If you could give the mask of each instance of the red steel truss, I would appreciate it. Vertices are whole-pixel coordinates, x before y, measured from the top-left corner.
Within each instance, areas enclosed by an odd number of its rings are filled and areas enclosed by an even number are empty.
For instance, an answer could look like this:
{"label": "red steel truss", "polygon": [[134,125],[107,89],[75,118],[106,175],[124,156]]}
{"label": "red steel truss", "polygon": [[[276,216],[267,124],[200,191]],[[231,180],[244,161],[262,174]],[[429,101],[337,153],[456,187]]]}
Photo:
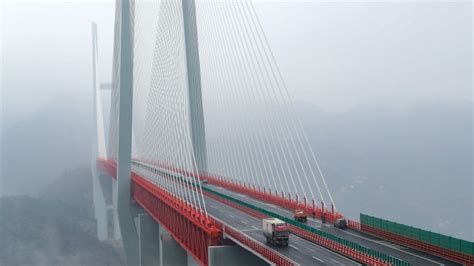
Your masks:
{"label": "red steel truss", "polygon": [[[162,226],[166,229],[175,240],[185,249],[202,265],[207,265],[208,261],[208,247],[220,244],[221,235],[221,231],[213,221],[180,198],[174,196],[145,179],[132,171],[131,175],[132,181],[132,198],[142,207]],[[98,166],[115,178],[116,168],[116,163],[99,158]]]}

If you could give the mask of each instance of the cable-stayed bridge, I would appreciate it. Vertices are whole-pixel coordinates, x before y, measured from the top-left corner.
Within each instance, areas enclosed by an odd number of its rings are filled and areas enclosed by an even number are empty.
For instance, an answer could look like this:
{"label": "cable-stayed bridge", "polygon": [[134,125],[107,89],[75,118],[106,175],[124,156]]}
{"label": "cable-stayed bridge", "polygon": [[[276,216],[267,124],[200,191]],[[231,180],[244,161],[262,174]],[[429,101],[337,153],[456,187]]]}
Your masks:
{"label": "cable-stayed bridge", "polygon": [[[128,263],[132,265],[325,265],[447,265],[459,263],[474,264],[474,245],[466,241],[448,245],[405,234],[377,224],[372,216],[360,222],[347,220],[348,230],[333,227],[335,220],[344,218],[338,209],[294,107],[287,87],[251,1],[210,1],[202,2],[191,0],[131,1],[117,1],[115,31],[112,87],[107,90],[101,89],[97,73],[98,58],[96,26],[93,24],[93,50],[95,117],[97,138],[94,146],[93,175],[95,213],[99,239],[122,239]],[[262,218],[274,217],[286,222],[291,233],[288,247],[270,245],[262,232]],[[293,211],[297,209],[303,210],[309,217],[306,223],[293,220]],[[108,93],[110,107],[103,106],[102,98]]]}

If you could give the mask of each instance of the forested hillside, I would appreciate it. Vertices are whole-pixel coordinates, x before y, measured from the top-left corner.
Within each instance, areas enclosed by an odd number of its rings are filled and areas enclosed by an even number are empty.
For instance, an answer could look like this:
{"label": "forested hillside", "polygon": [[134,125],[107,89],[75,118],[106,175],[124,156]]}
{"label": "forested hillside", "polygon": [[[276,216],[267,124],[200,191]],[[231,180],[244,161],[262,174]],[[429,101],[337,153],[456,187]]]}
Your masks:
{"label": "forested hillside", "polygon": [[90,170],[86,168],[80,168],[75,170],[66,172],[62,177],[56,180],[39,193],[39,197],[23,196],[4,196],[0,198],[0,265],[42,265],[46,266],[55,265],[101,265],[125,265],[121,255],[108,243],[100,243],[95,234],[95,222],[93,218]]}

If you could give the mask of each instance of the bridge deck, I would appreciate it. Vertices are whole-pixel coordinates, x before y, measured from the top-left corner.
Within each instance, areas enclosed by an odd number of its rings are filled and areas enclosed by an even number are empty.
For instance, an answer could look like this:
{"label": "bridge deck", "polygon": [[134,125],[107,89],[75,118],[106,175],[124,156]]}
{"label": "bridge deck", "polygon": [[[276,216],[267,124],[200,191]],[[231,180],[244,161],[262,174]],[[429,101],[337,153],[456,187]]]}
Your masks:
{"label": "bridge deck", "polygon": [[[273,245],[267,244],[261,228],[261,220],[254,217],[246,213],[206,196],[205,200],[207,208],[208,214],[235,228],[244,234],[289,258],[301,265],[361,265],[354,261],[334,252],[294,235],[290,235],[290,245],[287,247],[278,247]],[[144,177],[153,175],[145,169],[140,170],[135,168],[135,171]]]}
{"label": "bridge deck", "polygon": [[221,220],[237,229],[243,233],[275,250],[293,260],[301,265],[360,265],[360,264],[338,254],[310,242],[293,235],[290,236],[290,245],[287,247],[277,247],[272,245],[266,244],[266,240],[261,229],[261,220],[253,217],[247,214],[222,203],[207,197],[205,199],[209,214]]}
{"label": "bridge deck", "polygon": [[[323,224],[318,220],[310,218],[307,224],[318,229],[322,230],[348,240],[358,243],[362,245],[387,254],[411,263],[413,265],[458,265],[456,263],[411,249],[399,246],[394,244],[353,230],[340,230],[329,224]],[[224,188],[208,184],[207,186],[220,192],[221,193],[234,197],[242,201],[250,203],[258,207],[264,208],[268,210],[286,217],[292,218],[292,212],[275,205],[259,201],[248,196],[231,191]]]}
{"label": "bridge deck", "polygon": [[[209,197],[205,196],[206,203],[209,214],[236,228],[243,233],[275,250],[302,265],[323,265],[327,264],[344,265],[358,265],[358,263],[306,240],[294,235],[290,236],[290,247],[277,247],[267,244],[265,239],[261,230],[261,220]],[[318,229],[384,253],[408,262],[414,265],[459,265],[450,261],[391,243],[353,230],[341,230],[336,228],[330,224],[323,224],[318,220],[309,218],[307,224]],[[221,193],[289,218],[292,218],[292,212],[275,205],[260,201],[243,194],[237,193],[221,187],[209,184],[205,186]],[[140,170],[141,175],[147,176],[147,170]],[[141,163],[150,167],[156,167],[149,164]]]}

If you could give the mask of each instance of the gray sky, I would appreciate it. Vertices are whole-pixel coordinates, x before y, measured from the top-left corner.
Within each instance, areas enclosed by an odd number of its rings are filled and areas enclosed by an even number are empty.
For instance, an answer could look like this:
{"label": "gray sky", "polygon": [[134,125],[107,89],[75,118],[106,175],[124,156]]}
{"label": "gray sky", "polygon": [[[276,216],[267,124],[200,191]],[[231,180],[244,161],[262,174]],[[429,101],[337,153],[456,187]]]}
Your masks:
{"label": "gray sky", "polygon": [[[359,105],[383,105],[401,107],[423,101],[437,101],[449,99],[458,99],[472,101],[472,5],[470,1],[458,2],[402,2],[398,1],[380,2],[369,2],[265,1],[256,3],[256,8],[280,67],[295,101],[311,103],[329,111],[342,111]],[[95,20],[99,26],[100,75],[103,82],[110,81],[114,10],[113,1],[97,3],[79,1],[33,1],[36,3],[7,0],[3,1],[2,54],[3,73],[2,80],[2,103],[6,116],[29,114],[40,107],[58,99],[74,101],[90,97],[91,75],[91,45],[90,22]]]}

